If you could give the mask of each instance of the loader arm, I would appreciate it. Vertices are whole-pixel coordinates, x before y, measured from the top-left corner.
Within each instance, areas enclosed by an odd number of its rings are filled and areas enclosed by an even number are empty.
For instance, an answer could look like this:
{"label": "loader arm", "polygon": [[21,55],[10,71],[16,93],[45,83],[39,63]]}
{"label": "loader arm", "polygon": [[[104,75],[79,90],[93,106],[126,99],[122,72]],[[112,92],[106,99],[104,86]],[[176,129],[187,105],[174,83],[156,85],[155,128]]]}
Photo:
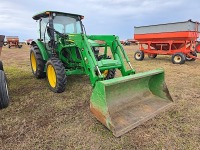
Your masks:
{"label": "loader arm", "polygon": [[[135,71],[131,65],[129,59],[120,42],[118,37],[113,35],[92,35],[87,37],[89,38],[87,39],[93,40],[97,40],[104,41],[108,47],[110,47],[112,55],[113,55],[113,59],[118,61],[120,63],[120,67],[118,66],[115,67],[120,70],[122,75],[122,76],[126,76],[132,74],[136,73],[135,72]],[[125,59],[127,64],[129,65],[130,69],[126,69],[126,66],[124,60]]]}
{"label": "loader arm", "polygon": [[[93,87],[94,87],[96,82],[104,80],[105,76],[101,74],[101,71],[111,69],[118,69],[122,72],[122,76],[125,76],[136,73],[134,72],[136,71],[131,68],[127,71],[126,66],[124,60],[125,59],[127,64],[131,63],[130,62],[124,50],[119,41],[118,37],[112,35],[108,35],[96,36],[95,35],[91,36],[87,36],[83,34],[82,35],[77,34],[72,35],[69,35],[69,40],[74,41],[74,43],[79,49],[81,54],[82,60],[82,66],[84,66],[86,74],[88,74]],[[110,47],[111,52],[112,56],[112,59],[106,60],[102,60],[98,61],[95,57],[93,52],[92,49],[93,46],[98,47],[103,47],[105,48]],[[87,41],[90,40],[94,41],[98,40],[103,41],[106,43],[104,45],[93,42],[96,44],[91,44]],[[105,55],[109,55],[107,53],[107,48],[105,53]]]}

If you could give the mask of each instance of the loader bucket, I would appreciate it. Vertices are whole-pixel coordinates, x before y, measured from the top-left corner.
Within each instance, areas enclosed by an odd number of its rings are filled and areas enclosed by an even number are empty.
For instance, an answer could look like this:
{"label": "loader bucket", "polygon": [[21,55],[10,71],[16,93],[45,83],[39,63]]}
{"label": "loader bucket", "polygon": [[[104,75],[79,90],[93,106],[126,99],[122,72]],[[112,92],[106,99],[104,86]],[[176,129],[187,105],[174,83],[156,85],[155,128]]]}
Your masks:
{"label": "loader bucket", "polygon": [[123,77],[102,81],[98,81],[95,86],[90,100],[90,107],[91,111],[100,122],[101,122],[109,129],[113,132],[114,136],[118,137],[134,128],[148,120],[166,109],[171,106],[173,101],[170,95],[167,87],[164,81],[164,72],[161,68],[156,70],[153,70],[148,72],[140,73]]}

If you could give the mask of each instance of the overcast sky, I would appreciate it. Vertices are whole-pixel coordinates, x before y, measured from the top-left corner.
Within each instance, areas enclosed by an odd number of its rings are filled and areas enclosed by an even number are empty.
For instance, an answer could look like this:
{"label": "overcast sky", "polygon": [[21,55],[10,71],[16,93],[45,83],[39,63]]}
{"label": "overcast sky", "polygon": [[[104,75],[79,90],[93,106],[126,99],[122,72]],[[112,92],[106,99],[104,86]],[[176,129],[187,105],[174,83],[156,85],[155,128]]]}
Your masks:
{"label": "overcast sky", "polygon": [[86,28],[87,34],[109,34],[118,35],[122,41],[129,38],[133,38],[134,30],[134,26],[139,26],[172,22],[187,21],[185,20],[191,19],[194,21],[200,21],[200,0],[31,0],[33,1],[25,0],[0,0],[0,34],[3,34],[11,36],[19,36],[21,41],[24,39],[33,38],[37,38],[37,23],[31,18],[35,14],[47,10],[53,10],[66,12],[80,14],[85,16],[83,22]]}

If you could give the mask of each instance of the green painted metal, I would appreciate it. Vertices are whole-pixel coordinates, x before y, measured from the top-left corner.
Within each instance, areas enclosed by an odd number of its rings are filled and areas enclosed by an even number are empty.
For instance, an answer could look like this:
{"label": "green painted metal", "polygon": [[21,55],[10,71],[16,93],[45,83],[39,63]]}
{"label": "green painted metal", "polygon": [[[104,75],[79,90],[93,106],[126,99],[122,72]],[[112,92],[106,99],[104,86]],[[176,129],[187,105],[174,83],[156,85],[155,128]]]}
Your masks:
{"label": "green painted metal", "polygon": [[[172,100],[164,82],[164,72],[160,69],[144,73],[140,73],[136,74],[130,63],[129,59],[120,42],[118,37],[113,35],[85,35],[81,25],[82,33],[66,33],[60,34],[56,31],[52,39],[56,42],[55,48],[47,49],[48,42],[41,39],[34,41],[38,46],[42,54],[43,59],[46,61],[53,56],[58,57],[63,63],[65,67],[65,74],[69,76],[70,75],[81,74],[88,75],[93,88],[93,92],[90,101],[90,108],[96,118],[111,130],[115,136],[119,136],[128,131],[137,125],[153,116],[166,107],[170,105]],[[51,25],[51,28],[53,28],[53,13],[59,14],[59,16],[65,16],[75,18],[81,22],[81,15],[77,15],[60,12],[50,11],[46,11],[32,17],[40,22],[44,19],[52,19],[46,25]],[[105,76],[99,72],[111,69],[118,69],[121,73],[122,77],[108,80],[104,80]],[[97,55],[93,49],[100,47],[103,51],[103,59],[99,60]],[[106,59],[109,52],[111,55],[111,59]],[[137,105],[139,104],[144,107],[144,113],[142,112],[142,108]],[[45,33],[47,30],[42,31],[40,28],[40,33]],[[150,108],[149,110],[145,110],[145,106]],[[130,68],[126,68],[127,63]],[[45,34],[40,34],[40,37]],[[137,108],[140,109],[137,113]],[[62,19],[58,21],[64,20]]]}
{"label": "green painted metal", "polygon": [[32,45],[36,44],[40,50],[43,60],[47,61],[49,59],[49,55],[45,47],[44,43],[38,40],[36,40],[32,42]]}
{"label": "green painted metal", "polygon": [[98,81],[93,91],[90,101],[90,107],[92,112],[96,117],[100,121],[109,129],[111,130],[116,137],[118,137],[144,122],[153,117],[157,114],[163,111],[172,105],[172,99],[166,86],[164,80],[164,72],[161,68],[156,70],[153,70],[148,72],[140,73],[136,74],[104,81]]}
{"label": "green painted metal", "polygon": [[[107,70],[115,68],[121,71],[122,76],[125,76],[136,73],[135,72],[134,68],[126,69],[126,63],[130,63],[130,62],[122,46],[119,41],[119,37],[112,35],[91,35],[89,36],[82,33],[78,34],[68,34],[68,37],[64,38],[57,34],[55,40],[57,44],[55,50],[58,56],[66,66],[66,75],[80,74],[84,74],[89,75],[91,82],[94,88],[96,82],[99,81],[104,80],[104,76],[97,73],[98,69],[101,71]],[[53,13],[69,17],[71,16],[72,18],[76,17],[81,20],[82,15],[66,13],[62,12],[52,11],[45,11],[35,15],[34,14],[33,19],[42,21],[41,20],[45,18],[52,18],[47,16],[53,16]],[[45,44],[49,45],[40,39],[41,40],[34,41],[38,46],[42,54],[43,59],[46,61],[51,57],[51,53],[46,48]],[[95,47],[99,47],[104,48],[104,58],[99,61],[96,58],[92,49]],[[105,59],[108,54],[108,48],[110,48],[112,55],[112,59]],[[62,54],[66,52],[69,56],[68,58]],[[103,44],[100,44],[96,41],[103,41]],[[46,32],[46,28],[44,31],[39,30],[44,34]],[[79,53],[79,58],[77,54],[77,53]],[[125,58],[126,62],[123,62]]]}

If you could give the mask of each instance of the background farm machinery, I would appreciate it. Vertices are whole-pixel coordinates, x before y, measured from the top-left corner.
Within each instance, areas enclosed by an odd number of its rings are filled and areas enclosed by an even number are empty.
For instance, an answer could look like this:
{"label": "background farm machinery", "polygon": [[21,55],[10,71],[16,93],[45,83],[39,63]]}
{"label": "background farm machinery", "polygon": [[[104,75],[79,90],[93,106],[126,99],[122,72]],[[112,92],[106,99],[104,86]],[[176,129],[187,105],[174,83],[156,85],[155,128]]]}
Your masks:
{"label": "background farm machinery", "polygon": [[[199,37],[199,23],[188,20],[189,21],[164,24],[145,26],[135,27],[134,39],[138,40],[139,42],[139,48],[140,50],[136,52],[134,56],[136,60],[140,60],[140,61],[144,59],[144,54],[148,54],[149,58],[154,58],[158,55],[172,55],[172,62],[175,64],[181,64],[185,63],[186,60],[191,61],[197,60],[197,56],[196,52],[200,46],[200,45],[196,45],[197,38]],[[195,52],[195,45],[197,50]]]}
{"label": "background farm machinery", "polygon": [[19,42],[19,37],[17,36],[6,36],[6,40],[5,45],[8,45],[8,48],[14,47],[17,48],[21,48],[22,46]]}
{"label": "background farm machinery", "polygon": [[126,39],[128,40],[123,41],[125,40],[121,40],[120,43],[125,46],[136,45],[138,45],[138,41],[133,39]]}
{"label": "background farm machinery", "polygon": [[31,42],[34,40],[32,39],[28,39],[23,42],[27,45],[31,45]]}

